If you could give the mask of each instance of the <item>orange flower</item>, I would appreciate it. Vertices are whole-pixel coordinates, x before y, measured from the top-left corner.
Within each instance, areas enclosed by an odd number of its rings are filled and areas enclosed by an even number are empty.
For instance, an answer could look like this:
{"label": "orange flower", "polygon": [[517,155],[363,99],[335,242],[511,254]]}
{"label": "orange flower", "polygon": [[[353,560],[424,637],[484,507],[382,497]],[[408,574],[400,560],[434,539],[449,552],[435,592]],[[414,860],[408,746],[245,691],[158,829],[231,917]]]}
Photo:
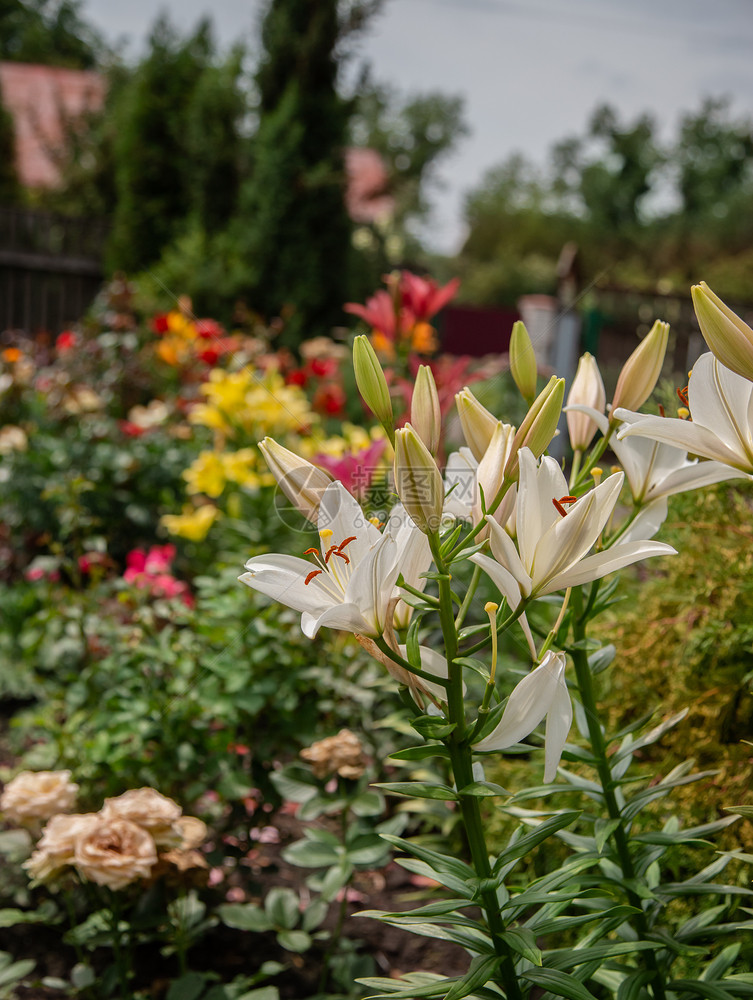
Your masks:
{"label": "orange flower", "polygon": [[13,363],[17,362],[22,358],[22,354],[21,350],[15,347],[10,347],[3,350],[1,356],[4,361],[8,363]]}

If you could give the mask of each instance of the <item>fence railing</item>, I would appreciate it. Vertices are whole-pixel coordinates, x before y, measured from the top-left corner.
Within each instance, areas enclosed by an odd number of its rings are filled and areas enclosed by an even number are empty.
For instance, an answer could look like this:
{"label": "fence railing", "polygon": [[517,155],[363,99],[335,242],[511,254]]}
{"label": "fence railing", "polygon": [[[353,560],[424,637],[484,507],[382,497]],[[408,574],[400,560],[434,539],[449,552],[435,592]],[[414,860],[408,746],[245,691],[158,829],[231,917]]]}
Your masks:
{"label": "fence railing", "polygon": [[107,224],[101,219],[71,218],[52,213],[13,207],[0,207],[0,330],[21,330],[30,334],[45,332],[54,336],[67,326],[79,319],[99,289],[103,276],[103,252],[108,230]]}

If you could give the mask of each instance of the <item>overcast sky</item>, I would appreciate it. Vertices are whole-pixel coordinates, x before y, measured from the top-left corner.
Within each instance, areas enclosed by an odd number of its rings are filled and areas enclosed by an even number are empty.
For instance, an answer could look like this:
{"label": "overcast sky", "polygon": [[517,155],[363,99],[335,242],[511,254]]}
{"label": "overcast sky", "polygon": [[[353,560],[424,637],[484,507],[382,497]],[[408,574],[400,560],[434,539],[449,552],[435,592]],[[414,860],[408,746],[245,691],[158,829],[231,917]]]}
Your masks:
{"label": "overcast sky", "polygon": [[[607,101],[627,120],[647,110],[656,117],[663,137],[671,136],[681,112],[697,109],[703,97],[729,95],[735,114],[753,118],[753,0],[598,0],[386,0],[382,13],[372,23],[359,46],[359,57],[371,64],[374,78],[409,92],[439,90],[464,96],[471,133],[441,169],[443,189],[434,193],[435,212],[429,239],[438,249],[455,250],[463,237],[462,208],[464,192],[478,184],[484,172],[518,150],[541,164],[551,144],[571,134],[583,133],[594,106]],[[112,42],[118,42],[122,52],[137,55],[158,12],[166,10],[180,30],[188,30],[202,15],[211,14],[220,42],[253,41],[262,0],[127,0],[84,0],[81,11]]]}

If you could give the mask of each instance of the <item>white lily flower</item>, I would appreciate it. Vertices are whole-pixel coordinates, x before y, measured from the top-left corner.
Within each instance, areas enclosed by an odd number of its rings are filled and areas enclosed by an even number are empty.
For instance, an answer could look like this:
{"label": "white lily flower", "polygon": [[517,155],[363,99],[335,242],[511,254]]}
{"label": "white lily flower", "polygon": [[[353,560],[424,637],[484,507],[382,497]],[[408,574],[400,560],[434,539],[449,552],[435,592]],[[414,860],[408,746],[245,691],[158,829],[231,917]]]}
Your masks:
{"label": "white lily flower", "polygon": [[549,782],[554,779],[572,722],[573,714],[571,700],[565,681],[566,658],[563,653],[549,651],[539,665],[518,683],[511,693],[500,722],[492,732],[474,746],[475,751],[496,751],[506,749],[518,743],[533,732],[546,716],[545,747],[545,766],[544,781]]}
{"label": "white lily flower", "polygon": [[[479,552],[470,558],[488,574],[515,610],[523,599],[541,596],[597,579],[646,557],[676,553],[672,547],[663,543],[635,539],[618,543],[606,550],[588,555],[607,522],[617,502],[624,478],[622,473],[613,474],[574,503],[568,496],[568,484],[557,462],[548,456],[538,464],[529,449],[520,449],[520,478],[516,507],[517,546],[492,517],[487,517],[490,527],[490,543],[493,559]],[[564,504],[572,504],[566,511]]]}
{"label": "white lily flower", "polygon": [[[490,506],[503,484],[505,467],[509,459],[516,431],[513,426],[499,422],[480,461],[476,460],[470,448],[462,447],[456,452],[450,455],[445,468],[445,498],[444,512],[476,525],[483,517],[481,498],[482,490],[486,506]],[[508,521],[515,503],[516,487],[511,485],[494,513],[495,520],[503,525]]]}
{"label": "white lily flower", "polygon": [[[302,613],[301,626],[305,635],[312,639],[323,625],[369,636],[380,636],[386,627],[390,601],[400,595],[395,585],[400,572],[412,578],[418,562],[423,556],[423,548],[412,544],[407,534],[401,536],[402,520],[398,518],[393,528],[382,532],[368,520],[357,502],[339,482],[333,482],[325,490],[320,503],[318,525],[321,542],[320,550],[310,549],[305,553],[313,556],[313,563],[301,558],[284,554],[272,554],[253,557],[245,564],[246,571],[239,579],[252,588]],[[401,537],[402,549],[396,542]]]}
{"label": "white lily flower", "polygon": [[[686,449],[661,441],[640,437],[624,437],[624,429],[645,420],[645,416],[621,409],[614,415],[623,421],[623,427],[618,432],[617,438],[612,438],[610,445],[625,473],[633,500],[636,504],[649,505],[672,495],[735,478],[744,478],[744,473],[720,462],[689,460]],[[593,419],[603,434],[607,432],[609,420],[589,407],[572,407],[581,410]]]}
{"label": "white lily flower", "polygon": [[637,414],[618,408],[613,415],[628,424],[618,432],[618,439],[634,436],[654,439],[731,467],[745,473],[753,473],[753,383],[722,365],[710,352],[699,357],[691,373],[688,388],[688,400],[692,420]]}

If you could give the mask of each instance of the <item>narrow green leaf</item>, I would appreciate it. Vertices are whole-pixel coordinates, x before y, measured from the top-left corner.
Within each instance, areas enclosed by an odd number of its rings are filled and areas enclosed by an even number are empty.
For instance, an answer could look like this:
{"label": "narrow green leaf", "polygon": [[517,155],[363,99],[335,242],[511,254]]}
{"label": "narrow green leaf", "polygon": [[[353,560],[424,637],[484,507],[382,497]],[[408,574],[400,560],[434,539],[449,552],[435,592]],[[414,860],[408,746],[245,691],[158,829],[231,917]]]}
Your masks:
{"label": "narrow green leaf", "polygon": [[595,840],[598,853],[601,854],[605,844],[614,831],[620,826],[621,821],[618,817],[614,819],[600,819],[596,821],[595,828]]}
{"label": "narrow green leaf", "polygon": [[645,987],[653,978],[652,972],[646,971],[636,971],[627,976],[620,985],[617,994],[616,1000],[642,1000],[646,995]]}
{"label": "narrow green leaf", "polygon": [[457,801],[458,797],[457,793],[448,786],[440,784],[432,784],[421,782],[389,782],[385,783],[376,783],[372,786],[390,794],[446,801]]}
{"label": "narrow green leaf", "polygon": [[501,936],[515,952],[519,954],[528,961],[537,966],[542,966],[542,954],[536,942],[536,937],[532,931],[524,927],[517,928],[508,928]]}
{"label": "narrow green leaf", "polygon": [[592,993],[577,979],[565,973],[550,968],[535,968],[521,972],[521,977],[530,981],[555,995],[564,997],[568,1000],[596,1000]]}
{"label": "narrow green leaf", "polygon": [[410,841],[398,837],[383,835],[383,840],[423,861],[437,872],[449,872],[466,883],[477,876],[475,871],[467,864],[461,860],[429,849]]}
{"label": "narrow green leaf", "polygon": [[434,744],[425,744],[407,748],[391,753],[388,759],[395,760],[408,760],[410,761],[421,760],[433,757],[444,757],[449,758],[449,751],[441,744],[438,743]]}
{"label": "narrow green leaf", "polygon": [[445,1000],[459,1000],[471,994],[477,989],[485,985],[494,975],[501,961],[500,957],[494,956],[476,956],[471,962],[468,973],[452,986],[445,996]]}
{"label": "narrow green leaf", "polygon": [[526,834],[514,843],[510,844],[499,856],[495,862],[494,869],[495,874],[510,860],[524,856],[530,850],[559,830],[574,822],[580,815],[580,811],[571,810],[558,813],[547,820],[541,822],[530,832]]}
{"label": "narrow green leaf", "polygon": [[701,997],[705,1000],[730,1000],[731,994],[717,983],[706,982],[699,980],[685,980],[681,979],[672,981],[666,984],[668,989],[678,993],[691,993]]}
{"label": "narrow green leaf", "polygon": [[476,797],[497,797],[501,796],[510,797],[510,792],[501,786],[495,783],[486,781],[477,781],[469,784],[458,791],[458,795],[464,795]]}

